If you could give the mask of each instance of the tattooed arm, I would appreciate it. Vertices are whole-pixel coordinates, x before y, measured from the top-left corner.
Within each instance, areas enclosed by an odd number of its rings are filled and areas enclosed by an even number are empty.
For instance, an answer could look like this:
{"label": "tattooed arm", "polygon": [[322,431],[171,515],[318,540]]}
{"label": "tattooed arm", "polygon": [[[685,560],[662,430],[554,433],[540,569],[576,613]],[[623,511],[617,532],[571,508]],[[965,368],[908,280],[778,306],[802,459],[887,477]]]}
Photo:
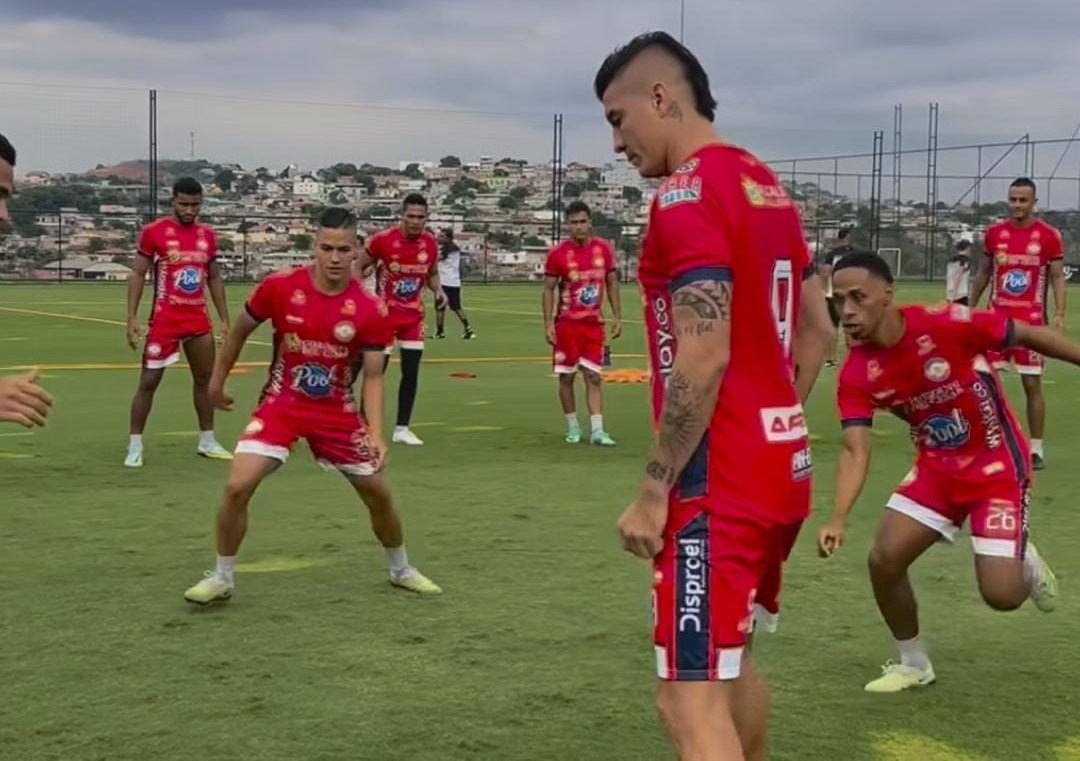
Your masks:
{"label": "tattooed arm", "polygon": [[731,309],[733,286],[731,270],[723,267],[696,268],[672,283],[672,309],[677,346],[677,351],[667,385],[658,434],[650,455],[642,492],[665,496],[675,483],[704,436],[714,411],[722,379],[730,358]]}

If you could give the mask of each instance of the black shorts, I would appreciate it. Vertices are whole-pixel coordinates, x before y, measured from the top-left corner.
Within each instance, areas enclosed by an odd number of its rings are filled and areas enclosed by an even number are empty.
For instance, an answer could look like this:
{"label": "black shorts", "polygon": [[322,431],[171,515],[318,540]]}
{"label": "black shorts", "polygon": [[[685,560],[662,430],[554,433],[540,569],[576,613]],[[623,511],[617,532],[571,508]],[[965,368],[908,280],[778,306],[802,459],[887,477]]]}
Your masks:
{"label": "black shorts", "polygon": [[443,290],[446,295],[448,308],[454,311],[461,311],[461,290],[460,286],[443,286]]}

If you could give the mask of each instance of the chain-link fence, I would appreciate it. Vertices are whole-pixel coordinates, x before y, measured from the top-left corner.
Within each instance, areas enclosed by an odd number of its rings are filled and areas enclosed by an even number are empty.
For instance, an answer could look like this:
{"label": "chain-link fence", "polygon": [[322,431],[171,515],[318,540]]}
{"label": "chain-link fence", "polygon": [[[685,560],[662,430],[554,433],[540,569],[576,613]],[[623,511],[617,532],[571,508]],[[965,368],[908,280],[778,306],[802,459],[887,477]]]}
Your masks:
{"label": "chain-link fence", "polygon": [[[539,280],[546,250],[563,236],[562,211],[574,199],[591,206],[596,233],[612,240],[619,254],[623,278],[633,277],[654,183],[642,180],[630,165],[614,156],[610,131],[599,112],[568,114],[498,113],[271,100],[178,92],[33,86],[0,83],[5,131],[19,147],[19,194],[12,205],[14,233],[0,240],[0,277],[9,280],[119,279],[133,254],[139,227],[167,210],[171,184],[181,176],[194,176],[205,186],[203,221],[217,229],[227,276],[242,279],[308,260],[314,231],[310,219],[326,204],[356,208],[366,233],[394,224],[404,195],[420,191],[430,200],[432,228],[451,226],[463,254],[463,277],[479,283]],[[927,121],[921,114],[905,127],[901,108],[895,109],[892,132],[806,126],[778,127],[720,123],[721,133],[767,160],[789,187],[802,213],[808,242],[818,254],[830,249],[840,228],[852,228],[855,244],[879,249],[905,278],[939,278],[957,240],[977,240],[987,225],[1006,214],[1007,186],[1015,177],[1028,176],[1038,182],[1041,213],[1063,231],[1069,262],[1080,262],[1080,156],[1076,137],[1037,141],[1030,136],[939,134],[934,106]]]}

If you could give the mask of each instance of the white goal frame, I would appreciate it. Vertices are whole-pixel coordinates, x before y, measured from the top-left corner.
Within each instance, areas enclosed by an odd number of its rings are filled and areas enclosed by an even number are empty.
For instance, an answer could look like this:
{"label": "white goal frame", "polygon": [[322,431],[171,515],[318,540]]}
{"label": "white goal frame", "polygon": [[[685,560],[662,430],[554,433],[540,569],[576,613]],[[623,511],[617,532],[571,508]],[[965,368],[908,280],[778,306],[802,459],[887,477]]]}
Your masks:
{"label": "white goal frame", "polygon": [[879,248],[876,253],[887,262],[895,278],[901,279],[903,275],[901,268],[902,262],[902,248]]}

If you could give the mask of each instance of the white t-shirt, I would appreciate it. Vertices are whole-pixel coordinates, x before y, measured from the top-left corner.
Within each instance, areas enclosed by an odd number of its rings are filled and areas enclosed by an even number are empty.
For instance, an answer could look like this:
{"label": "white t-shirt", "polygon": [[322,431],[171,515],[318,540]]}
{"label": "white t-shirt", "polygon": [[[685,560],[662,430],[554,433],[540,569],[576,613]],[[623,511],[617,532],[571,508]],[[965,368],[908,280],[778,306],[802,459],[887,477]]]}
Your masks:
{"label": "white t-shirt", "polygon": [[954,301],[969,295],[970,285],[970,268],[967,262],[955,261],[949,261],[946,266],[946,296],[948,301]]}
{"label": "white t-shirt", "polygon": [[460,287],[461,283],[460,269],[461,257],[460,249],[455,248],[448,253],[444,258],[440,255],[438,263],[438,269],[440,281],[443,286]]}

